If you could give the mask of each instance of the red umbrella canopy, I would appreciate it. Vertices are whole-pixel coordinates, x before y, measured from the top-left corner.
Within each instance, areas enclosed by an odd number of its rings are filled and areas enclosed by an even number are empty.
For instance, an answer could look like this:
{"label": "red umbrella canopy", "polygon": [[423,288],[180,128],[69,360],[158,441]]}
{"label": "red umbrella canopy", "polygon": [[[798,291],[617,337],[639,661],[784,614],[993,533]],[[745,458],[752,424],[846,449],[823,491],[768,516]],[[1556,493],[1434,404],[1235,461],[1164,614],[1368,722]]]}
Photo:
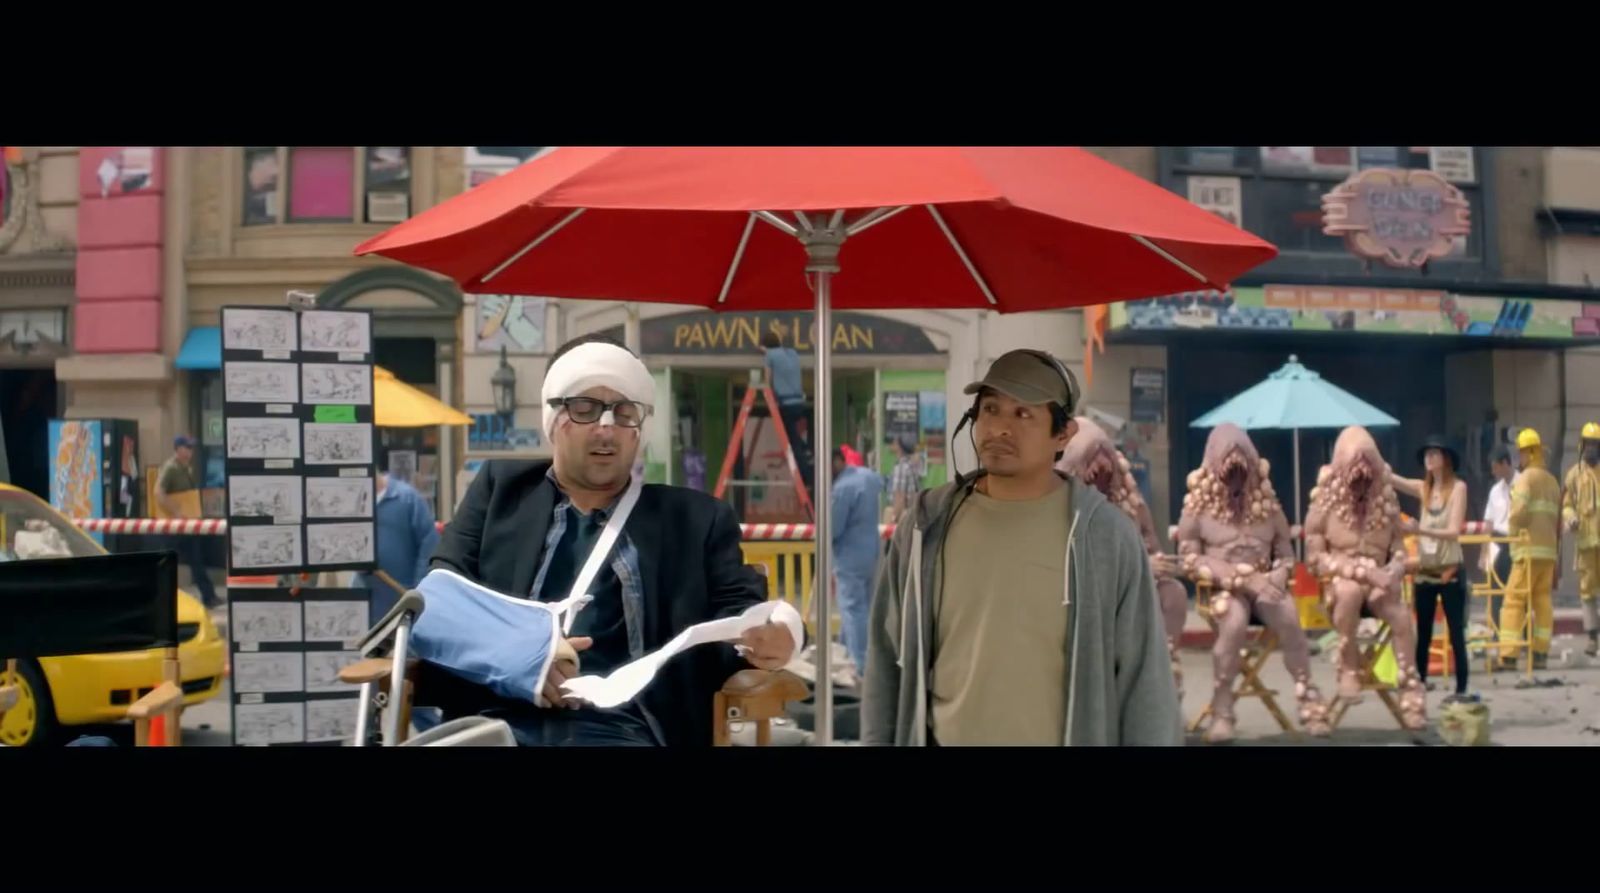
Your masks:
{"label": "red umbrella canopy", "polygon": [[807,250],[792,230],[838,222],[850,233],[841,246],[829,304],[846,309],[975,308],[1014,312],[1104,303],[1223,285],[1276,254],[1275,247],[1181,198],[1077,147],[574,147],[557,149],[404,222],[356,249],[448,275],[467,292],[660,302],[726,309],[811,309],[815,298],[805,274]]}

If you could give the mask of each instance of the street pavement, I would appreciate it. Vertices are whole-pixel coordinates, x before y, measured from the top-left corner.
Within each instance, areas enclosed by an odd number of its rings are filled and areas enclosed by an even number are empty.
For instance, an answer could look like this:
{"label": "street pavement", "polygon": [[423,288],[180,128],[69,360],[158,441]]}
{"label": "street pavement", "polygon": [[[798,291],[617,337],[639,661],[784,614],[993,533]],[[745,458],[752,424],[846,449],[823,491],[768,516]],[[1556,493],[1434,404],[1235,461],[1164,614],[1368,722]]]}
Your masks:
{"label": "street pavement", "polygon": [[[1526,673],[1487,673],[1481,658],[1472,664],[1468,690],[1481,695],[1491,711],[1491,744],[1498,746],[1538,745],[1557,746],[1600,746],[1600,662],[1583,656],[1583,637],[1563,634],[1554,639],[1550,669],[1533,675],[1543,687],[1525,688]],[[1281,731],[1258,699],[1242,699],[1236,707],[1238,739],[1233,746],[1388,746],[1443,745],[1432,728],[1415,736],[1400,729],[1376,695],[1368,692],[1363,703],[1351,708],[1331,738],[1321,739]],[[182,720],[184,746],[230,746],[231,738],[230,690],[226,683],[220,695],[185,711]],[[1209,697],[1212,676],[1210,651],[1187,647],[1180,652],[1188,691],[1182,704],[1186,721],[1197,715]],[[1268,686],[1277,690],[1280,707],[1293,719],[1295,712],[1293,685],[1279,653],[1270,658],[1261,675]],[[1336,687],[1331,654],[1313,655],[1313,679],[1329,698]],[[83,727],[78,733],[106,735],[121,745],[132,745],[132,725]],[[1442,700],[1453,690],[1453,678],[1431,679],[1437,689],[1429,694],[1429,720],[1437,717]],[[775,744],[805,744],[811,735],[783,722],[774,731]],[[736,743],[753,743],[753,729],[735,729]],[[212,617],[226,636],[226,611],[218,611]],[[1198,732],[1187,739],[1192,746],[1201,746]]]}
{"label": "street pavement", "polygon": [[[1527,678],[1526,672],[1487,674],[1481,658],[1470,667],[1469,692],[1480,694],[1491,713],[1490,745],[1600,746],[1600,665],[1582,655],[1584,639],[1572,635],[1555,638],[1549,670],[1534,673],[1534,679],[1548,687],[1518,688]],[[1453,677],[1429,679],[1436,689],[1428,694],[1429,729],[1416,735],[1402,730],[1374,692],[1365,694],[1364,702],[1351,708],[1330,738],[1320,739],[1282,731],[1258,698],[1241,699],[1236,706],[1238,739],[1233,746],[1444,745],[1430,722],[1438,717],[1442,701],[1453,691]],[[1210,652],[1185,648],[1181,655],[1187,693],[1183,703],[1185,717],[1191,721],[1208,702],[1212,678]],[[1293,720],[1297,714],[1292,682],[1279,653],[1272,656],[1260,674],[1267,687],[1277,690],[1279,707]],[[1331,653],[1313,656],[1312,679],[1329,699],[1336,692]],[[1188,736],[1190,745],[1201,745],[1199,732]]]}

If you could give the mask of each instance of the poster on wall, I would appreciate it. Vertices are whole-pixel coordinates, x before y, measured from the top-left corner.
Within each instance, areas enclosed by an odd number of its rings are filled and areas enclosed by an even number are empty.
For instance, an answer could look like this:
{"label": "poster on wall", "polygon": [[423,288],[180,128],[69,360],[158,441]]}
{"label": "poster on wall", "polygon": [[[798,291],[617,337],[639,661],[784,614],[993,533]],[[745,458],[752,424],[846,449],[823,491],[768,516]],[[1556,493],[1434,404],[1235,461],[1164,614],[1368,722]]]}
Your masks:
{"label": "poster on wall", "polygon": [[102,160],[96,171],[101,197],[133,193],[149,188],[153,177],[154,157],[154,147],[124,147],[109,152]]}
{"label": "poster on wall", "polygon": [[499,295],[478,295],[473,313],[474,351],[481,353],[493,353],[505,348],[510,354],[533,354],[544,353],[546,349],[545,331],[547,299],[534,297]]}
{"label": "poster on wall", "polygon": [[924,390],[918,393],[919,434],[923,444],[927,464],[943,464],[945,460],[946,400],[944,391]]}
{"label": "poster on wall", "polygon": [[1166,374],[1164,369],[1154,368],[1133,368],[1130,374],[1130,414],[1132,422],[1158,424],[1164,421],[1165,409],[1165,392]]}
{"label": "poster on wall", "polygon": [[885,391],[884,396],[884,428],[886,442],[892,445],[897,443],[908,442],[916,443],[920,441],[919,392]]}
{"label": "poster on wall", "polygon": [[1429,168],[1451,183],[1474,184],[1476,180],[1473,147],[1429,147]]}

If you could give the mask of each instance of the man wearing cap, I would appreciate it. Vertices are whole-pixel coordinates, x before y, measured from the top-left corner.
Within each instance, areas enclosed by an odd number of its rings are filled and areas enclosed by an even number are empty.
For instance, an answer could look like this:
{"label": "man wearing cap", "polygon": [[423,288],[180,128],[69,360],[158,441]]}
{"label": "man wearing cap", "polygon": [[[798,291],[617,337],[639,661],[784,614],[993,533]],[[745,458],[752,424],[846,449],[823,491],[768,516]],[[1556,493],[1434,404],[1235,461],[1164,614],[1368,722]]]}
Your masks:
{"label": "man wearing cap", "polygon": [[[557,660],[542,680],[542,687],[508,697],[424,662],[419,673],[416,704],[441,707],[446,719],[475,714],[505,718],[522,745],[710,745],[713,697],[730,675],[751,667],[777,669],[787,664],[805,634],[797,611],[780,603],[771,622],[745,633],[738,648],[716,643],[698,646],[666,663],[639,697],[617,708],[601,710],[567,697],[561,684],[576,675],[603,675],[662,647],[689,625],[739,614],[767,597],[761,577],[743,564],[739,526],[729,505],[704,494],[679,487],[634,484],[632,468],[655,397],[653,377],[634,354],[607,338],[590,336],[567,343],[553,355],[542,389],[544,426],[554,461],[490,461],[476,477],[433,556],[433,567],[447,569],[500,593],[552,603],[587,594],[593,599],[580,609],[556,653],[576,654],[577,660]],[[615,517],[620,528],[583,592],[577,592],[593,552]],[[491,667],[483,676],[508,676]]]}
{"label": "man wearing cap", "polygon": [[[174,440],[174,454],[163,463],[158,473],[156,495],[161,518],[197,518],[201,516],[199,498],[199,482],[192,466],[196,442],[189,435],[179,435]],[[194,587],[200,591],[203,603],[209,609],[222,604],[216,594],[204,560],[203,542],[196,536],[174,535],[170,539],[171,546],[189,566]]]}
{"label": "man wearing cap", "polygon": [[1137,527],[1094,488],[1056,473],[1054,466],[1075,430],[1079,404],[1077,382],[1060,362],[1043,351],[1016,350],[997,358],[983,379],[964,389],[977,397],[954,434],[971,421],[980,470],[918,495],[900,522],[880,572],[871,610],[862,715],[863,743],[903,745],[1181,745],[1182,723],[1151,571]]}
{"label": "man wearing cap", "polygon": [[[1521,430],[1517,438],[1521,472],[1513,485],[1509,523],[1511,535],[1516,538],[1527,532],[1528,544],[1512,543],[1513,569],[1501,609],[1500,634],[1502,640],[1519,640],[1531,600],[1533,664],[1536,670],[1546,667],[1553,630],[1553,612],[1552,597],[1559,554],[1558,525],[1560,485],[1546,468],[1541,438],[1533,428]],[[1504,644],[1501,649],[1501,667],[1516,669],[1516,646]]]}
{"label": "man wearing cap", "polygon": [[1566,531],[1576,535],[1574,555],[1580,596],[1584,612],[1584,629],[1589,640],[1584,652],[1591,657],[1600,654],[1600,602],[1596,601],[1600,588],[1600,423],[1589,422],[1581,429],[1580,458],[1565,474],[1562,501],[1562,519]]}

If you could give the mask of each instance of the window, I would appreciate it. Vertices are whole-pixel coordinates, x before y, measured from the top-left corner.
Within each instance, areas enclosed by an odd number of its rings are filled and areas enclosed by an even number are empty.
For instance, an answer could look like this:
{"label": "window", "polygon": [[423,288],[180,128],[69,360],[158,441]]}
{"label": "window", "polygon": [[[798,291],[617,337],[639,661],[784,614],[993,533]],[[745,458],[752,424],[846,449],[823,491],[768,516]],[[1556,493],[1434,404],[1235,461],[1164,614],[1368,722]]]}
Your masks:
{"label": "window", "polygon": [[464,153],[464,164],[466,176],[466,188],[471,189],[512,169],[530,159],[545,147],[489,147],[467,146]]}
{"label": "window", "polygon": [[1323,235],[1321,197],[1357,170],[1380,167],[1433,170],[1461,189],[1471,207],[1472,233],[1458,240],[1449,260],[1483,261],[1484,208],[1476,171],[1476,150],[1470,147],[1191,147],[1173,149],[1166,184],[1177,193],[1221,215],[1277,246],[1286,255],[1348,255],[1342,239]]}
{"label": "window", "polygon": [[409,217],[411,175],[409,147],[251,147],[243,150],[242,225],[249,226],[289,223],[393,223]]}
{"label": "window", "polygon": [[88,557],[105,554],[103,550],[77,527],[31,494],[18,491],[0,492],[0,562],[63,557]]}

